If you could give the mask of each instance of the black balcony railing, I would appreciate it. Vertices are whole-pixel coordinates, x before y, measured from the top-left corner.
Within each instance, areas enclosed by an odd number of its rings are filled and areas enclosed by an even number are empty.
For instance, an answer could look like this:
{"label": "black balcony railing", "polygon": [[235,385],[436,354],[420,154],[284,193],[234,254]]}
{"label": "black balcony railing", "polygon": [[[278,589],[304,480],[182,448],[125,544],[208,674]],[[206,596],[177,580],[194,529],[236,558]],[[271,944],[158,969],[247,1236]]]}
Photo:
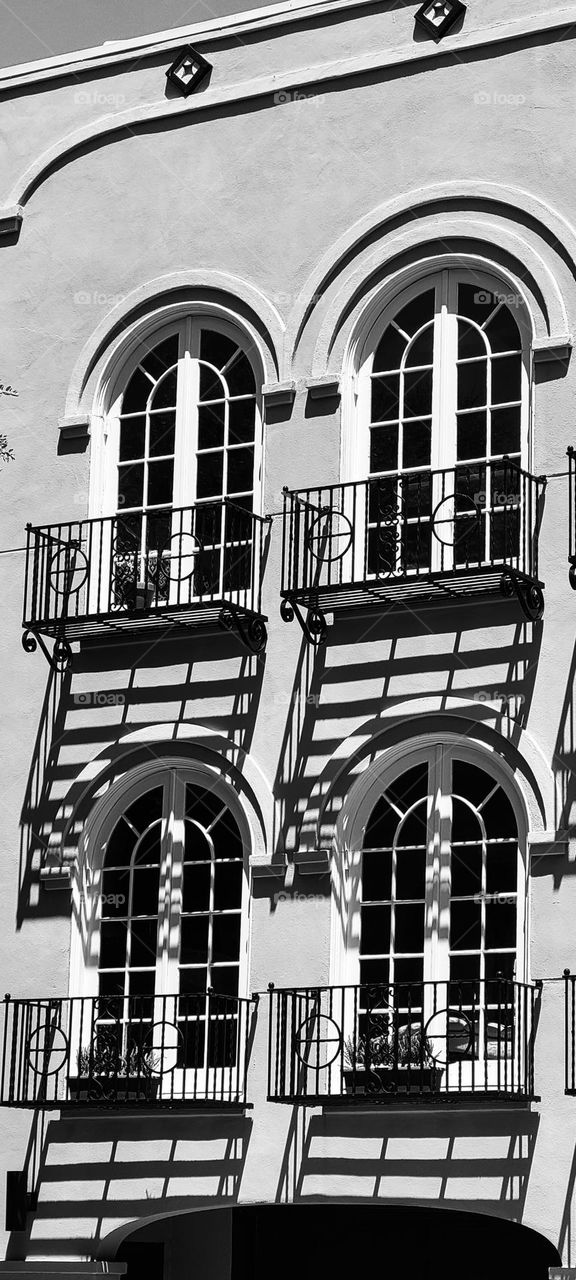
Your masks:
{"label": "black balcony railing", "polygon": [[326,612],[358,606],[415,602],[433,598],[461,599],[473,595],[516,593],[527,616],[534,621],[543,611],[542,583],[538,579],[538,535],[545,479],[532,476],[511,460],[503,459],[436,471],[415,470],[352,483],[285,492],[282,583],[283,617],[289,622],[295,610],[308,639],[324,638]]}
{"label": "black balcony railing", "polygon": [[144,627],[157,629],[196,626],[219,621],[227,630],[236,625],[249,647],[257,650],[265,644],[266,634],[261,606],[261,585],[268,521],[229,500],[168,509],[60,524],[41,528],[28,527],[24,613],[25,648],[32,650],[39,635],[51,636],[65,648],[73,640],[106,635]]}
{"label": "black balcony railing", "polygon": [[565,1092],[576,1096],[576,975],[565,969],[564,975],[565,1023]]}
{"label": "black balcony railing", "polygon": [[569,578],[572,588],[576,590],[576,449],[570,445],[567,450],[568,461],[569,495],[569,551],[568,558],[570,566]]}
{"label": "black balcony railing", "polygon": [[539,987],[499,978],[494,980],[316,988],[271,991],[270,1004],[268,1092],[270,1100],[318,1104],[395,1103],[407,1102],[454,1103],[472,1099],[524,1104],[534,1096],[533,1048]]}
{"label": "black balcony railing", "polygon": [[0,1105],[18,1107],[43,1107],[144,1105],[165,1106],[245,1106],[247,1067],[257,1001],[212,993],[199,995],[55,998],[32,1000],[13,1000],[7,996],[3,1005],[4,1022],[0,1078]]}

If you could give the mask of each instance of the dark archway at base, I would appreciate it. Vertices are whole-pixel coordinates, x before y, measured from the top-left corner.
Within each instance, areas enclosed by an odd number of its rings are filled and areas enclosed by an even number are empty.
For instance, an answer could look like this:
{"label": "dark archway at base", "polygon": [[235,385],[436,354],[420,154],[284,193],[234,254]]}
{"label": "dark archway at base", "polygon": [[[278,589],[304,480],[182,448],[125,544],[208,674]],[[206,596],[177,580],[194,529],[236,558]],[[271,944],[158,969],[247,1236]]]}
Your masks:
{"label": "dark archway at base", "polygon": [[347,1280],[358,1273],[380,1280],[395,1280],[406,1275],[434,1280],[506,1280],[518,1276],[525,1280],[548,1280],[548,1267],[561,1265],[557,1251],[542,1235],[519,1224],[486,1215],[431,1207],[310,1203],[292,1206],[266,1205],[196,1212],[163,1219],[134,1232],[117,1250],[117,1259],[128,1261],[127,1280],[272,1280],[323,1280]]}

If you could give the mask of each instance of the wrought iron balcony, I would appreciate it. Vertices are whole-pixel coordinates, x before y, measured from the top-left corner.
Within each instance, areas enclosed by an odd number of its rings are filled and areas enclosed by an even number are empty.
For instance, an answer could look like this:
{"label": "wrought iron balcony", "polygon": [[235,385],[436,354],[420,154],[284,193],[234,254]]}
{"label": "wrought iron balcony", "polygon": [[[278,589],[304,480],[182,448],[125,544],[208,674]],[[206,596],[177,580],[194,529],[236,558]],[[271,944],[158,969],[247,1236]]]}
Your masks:
{"label": "wrought iron balcony", "polygon": [[[248,647],[258,652],[266,642],[265,618],[261,610],[261,584],[268,521],[226,499],[182,508],[163,508],[145,513],[71,522],[43,528],[28,526],[23,645],[31,653],[39,642],[49,660],[62,668],[70,658],[70,642],[145,628],[158,631],[219,623],[228,630],[235,626]],[[54,654],[50,656],[42,636],[55,638]]]}
{"label": "wrought iron balcony", "polygon": [[460,600],[473,596],[516,594],[527,617],[535,621],[543,612],[542,584],[538,577],[538,533],[546,479],[533,477],[508,458],[436,471],[414,470],[352,483],[285,492],[281,615],[288,622],[296,615],[308,639],[317,643],[326,637],[326,614],[341,609],[445,599]]}
{"label": "wrought iron balcony", "polygon": [[0,1105],[29,1108],[148,1106],[246,1106],[246,1074],[257,998],[244,999],[211,993],[198,995],[54,998],[16,1001],[7,996],[3,1005],[4,1022],[0,1077]]}
{"label": "wrought iron balcony", "polygon": [[576,1095],[576,975],[565,969],[564,975],[565,1023],[565,1094]]}
{"label": "wrought iron balcony", "polygon": [[570,445],[567,450],[569,470],[568,474],[569,482],[569,553],[568,558],[570,566],[569,575],[570,586],[576,591],[576,449]]}
{"label": "wrought iron balcony", "polygon": [[297,1103],[341,1105],[407,1103],[446,1104],[478,1101],[525,1104],[534,1096],[533,1048],[539,987],[501,978],[482,981],[401,983],[390,985],[271,990],[270,1007],[268,1092],[269,1100]]}

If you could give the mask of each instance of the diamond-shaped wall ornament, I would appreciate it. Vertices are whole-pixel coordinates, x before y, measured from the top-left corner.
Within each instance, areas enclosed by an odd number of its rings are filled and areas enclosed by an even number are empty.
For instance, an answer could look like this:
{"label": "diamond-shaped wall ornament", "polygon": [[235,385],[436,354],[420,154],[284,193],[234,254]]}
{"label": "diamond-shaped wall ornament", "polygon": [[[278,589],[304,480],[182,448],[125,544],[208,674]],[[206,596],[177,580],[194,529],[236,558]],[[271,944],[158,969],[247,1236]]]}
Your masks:
{"label": "diamond-shaped wall ornament", "polygon": [[211,69],[211,65],[196,51],[190,46],[186,46],[180,53],[168,70],[166,74],[169,81],[176,86],[183,95],[187,96],[195,90]]}
{"label": "diamond-shaped wall ornament", "polygon": [[448,33],[459,16],[466,12],[466,6],[462,0],[427,0],[416,13],[415,20],[427,33],[439,39]]}

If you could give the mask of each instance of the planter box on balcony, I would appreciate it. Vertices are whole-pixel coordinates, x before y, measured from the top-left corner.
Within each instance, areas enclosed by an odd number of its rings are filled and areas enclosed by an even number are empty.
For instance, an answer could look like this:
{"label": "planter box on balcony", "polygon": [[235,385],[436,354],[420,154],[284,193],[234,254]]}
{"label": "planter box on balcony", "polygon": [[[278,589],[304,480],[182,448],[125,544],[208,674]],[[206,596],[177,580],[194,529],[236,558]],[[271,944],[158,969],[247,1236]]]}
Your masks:
{"label": "planter box on balcony", "polygon": [[91,1103],[106,1102],[130,1102],[153,1101],[157,1098],[160,1080],[155,1077],[115,1077],[94,1075],[90,1077],[86,1076],[70,1077],[68,1081],[70,1096],[74,1101]]}
{"label": "planter box on balcony", "polygon": [[363,1067],[354,1069],[348,1068],[344,1070],[344,1080],[347,1093],[357,1096],[376,1095],[404,1095],[436,1092],[440,1085],[442,1071],[435,1067],[419,1067],[415,1065],[411,1067],[405,1066],[394,1066],[390,1067],[376,1066],[369,1070]]}

